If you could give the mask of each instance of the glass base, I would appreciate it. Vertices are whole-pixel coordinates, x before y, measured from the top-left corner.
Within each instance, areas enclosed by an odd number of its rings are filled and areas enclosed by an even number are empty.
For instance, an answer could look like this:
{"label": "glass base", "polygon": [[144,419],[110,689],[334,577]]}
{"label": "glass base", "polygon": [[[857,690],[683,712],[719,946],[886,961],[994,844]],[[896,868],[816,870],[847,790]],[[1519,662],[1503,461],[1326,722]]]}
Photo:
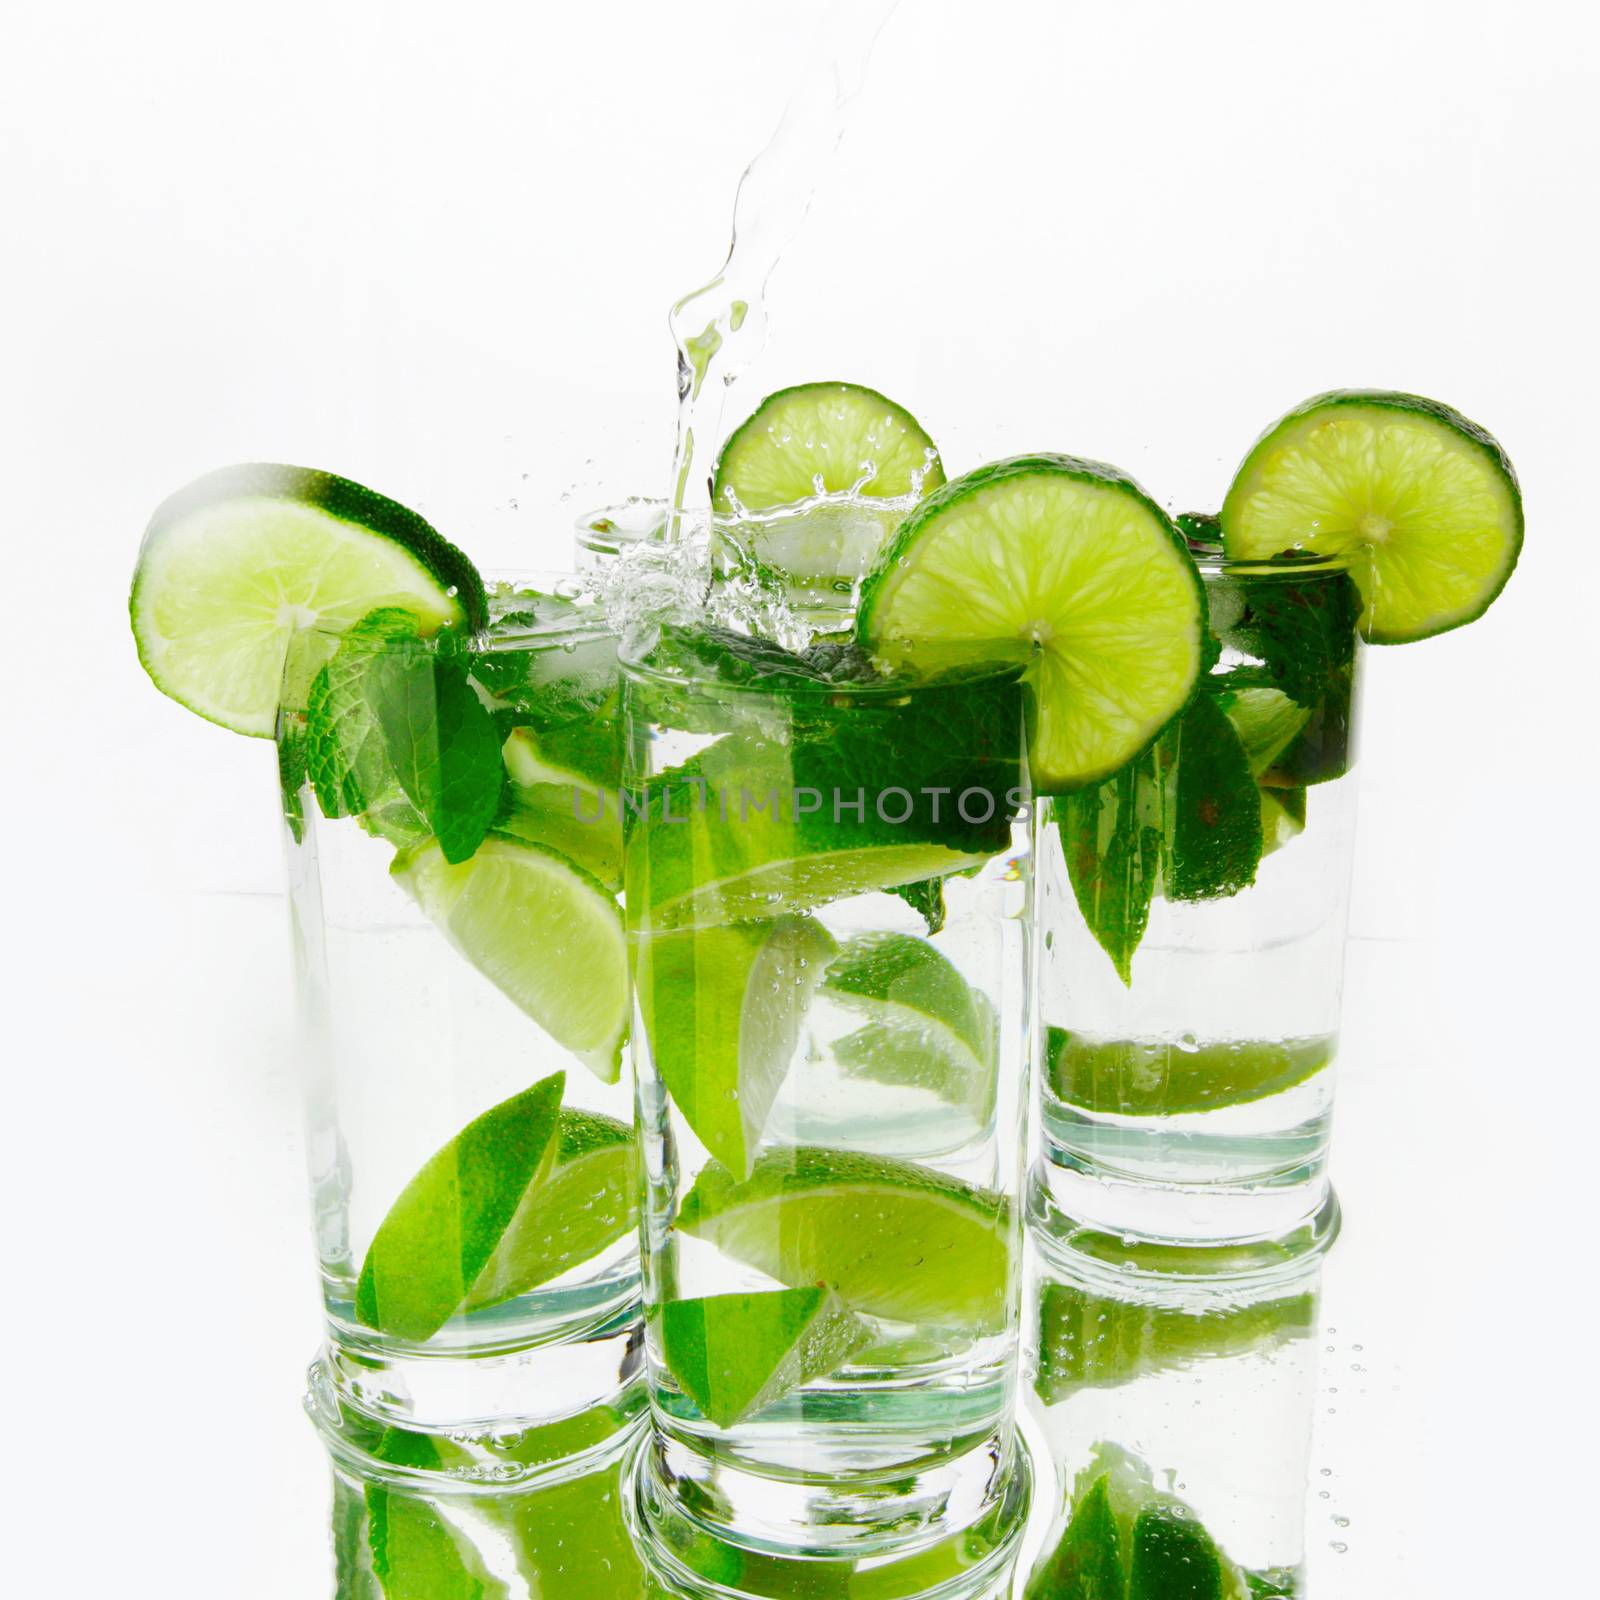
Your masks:
{"label": "glass base", "polygon": [[1338,1237],[1341,1215],[1337,1197],[1321,1169],[1278,1187],[1197,1187],[1136,1182],[1042,1159],[1035,1165],[1028,1184],[1027,1213],[1031,1237],[1044,1258],[1070,1270],[1085,1262],[1110,1264],[1123,1273],[1147,1271],[1158,1277],[1232,1278],[1281,1273],[1288,1264],[1320,1258]]}
{"label": "glass base", "polygon": [[1011,1429],[955,1459],[887,1476],[880,1474],[767,1476],[717,1465],[709,1478],[676,1476],[672,1443],[647,1429],[634,1447],[625,1476],[624,1508],[637,1546],[650,1573],[668,1594],[694,1600],[764,1600],[801,1594],[848,1593],[889,1600],[999,1600],[1008,1595],[1033,1488],[1030,1458]]}
{"label": "glass base", "polygon": [[[630,1420],[644,1412],[642,1328],[634,1305],[577,1339],[464,1353],[425,1354],[344,1342],[332,1329],[329,1342],[309,1368],[306,1409],[334,1457],[349,1456],[350,1470],[361,1471],[384,1459],[383,1440],[444,1437],[452,1443],[447,1470],[457,1478],[515,1482],[527,1465],[582,1447],[582,1435],[596,1417]],[[425,1475],[435,1470],[425,1450],[419,1456]]]}

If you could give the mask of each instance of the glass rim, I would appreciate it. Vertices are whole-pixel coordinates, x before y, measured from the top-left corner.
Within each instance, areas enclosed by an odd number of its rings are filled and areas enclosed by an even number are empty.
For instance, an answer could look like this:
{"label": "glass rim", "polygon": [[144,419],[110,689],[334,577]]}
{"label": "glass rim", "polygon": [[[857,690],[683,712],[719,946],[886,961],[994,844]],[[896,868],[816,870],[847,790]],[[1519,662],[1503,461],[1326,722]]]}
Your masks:
{"label": "glass rim", "polygon": [[[474,630],[446,623],[429,633],[370,641],[372,650],[408,649],[420,642],[427,643],[447,634],[461,641],[461,647],[467,654],[488,654],[576,638],[580,639],[617,632],[607,621],[600,601],[582,574],[553,568],[490,569],[482,573],[490,608],[490,627]],[[547,598],[570,599],[582,608],[578,613],[495,630],[497,602],[502,608],[501,615],[516,614],[515,598],[505,590],[531,589]],[[321,618],[293,631],[289,648],[292,652],[295,639],[308,637],[336,644],[348,634],[354,623]],[[394,609],[407,609],[398,602]]]}
{"label": "glass rim", "polygon": [[1317,552],[1295,549],[1287,550],[1268,557],[1242,558],[1228,556],[1220,545],[1186,539],[1187,551],[1203,575],[1267,577],[1295,577],[1318,576],[1349,572],[1352,564],[1348,554],[1341,552]]}
{"label": "glass rim", "polygon": [[691,672],[654,667],[645,658],[659,640],[655,630],[647,626],[628,630],[621,635],[617,660],[625,677],[635,682],[693,693],[709,693],[725,699],[832,701],[839,704],[866,700],[904,702],[922,694],[959,687],[980,686],[1008,678],[1024,680],[1040,655],[1038,646],[1019,640],[1007,657],[997,657],[997,645],[980,643],[939,650],[941,661],[935,674],[897,668],[874,679],[832,682],[776,673],[758,682],[730,682],[710,668]]}

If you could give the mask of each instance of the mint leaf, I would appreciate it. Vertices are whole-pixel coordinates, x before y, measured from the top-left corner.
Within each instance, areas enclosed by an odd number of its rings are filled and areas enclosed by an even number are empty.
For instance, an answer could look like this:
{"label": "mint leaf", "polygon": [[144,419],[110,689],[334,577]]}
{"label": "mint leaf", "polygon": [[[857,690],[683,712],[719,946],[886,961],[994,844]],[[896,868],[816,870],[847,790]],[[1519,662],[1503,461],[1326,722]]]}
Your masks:
{"label": "mint leaf", "polygon": [[1231,896],[1253,883],[1262,852],[1261,802],[1245,749],[1225,712],[1207,688],[1194,698],[1173,732],[1162,736],[1155,759],[1170,772],[1170,809],[1164,830],[1163,893],[1168,900],[1192,901]]}
{"label": "mint leaf", "polygon": [[936,877],[890,888],[889,892],[902,899],[923,918],[927,935],[931,937],[941,931],[947,918],[944,897],[944,878]]}
{"label": "mint leaf", "polygon": [[402,790],[436,836],[446,860],[454,865],[469,858],[481,843],[499,808],[504,779],[499,736],[493,718],[471,683],[465,665],[453,656],[391,651],[374,660],[367,672],[366,695],[381,733],[383,750]]}
{"label": "mint leaf", "polygon": [[314,678],[307,696],[305,766],[323,813],[330,818],[361,814],[396,787],[396,776],[387,757],[375,710],[367,695],[373,668],[396,650],[424,659],[427,647],[417,638],[417,618],[398,608],[381,608],[369,614],[347,631],[335,652]]}
{"label": "mint leaf", "polygon": [[1098,785],[1053,800],[1052,807],[1073,892],[1090,931],[1110,958],[1124,984],[1131,984],[1131,961],[1145,930],[1161,867],[1167,806],[1164,795],[1165,770],[1155,751],[1148,751]]}

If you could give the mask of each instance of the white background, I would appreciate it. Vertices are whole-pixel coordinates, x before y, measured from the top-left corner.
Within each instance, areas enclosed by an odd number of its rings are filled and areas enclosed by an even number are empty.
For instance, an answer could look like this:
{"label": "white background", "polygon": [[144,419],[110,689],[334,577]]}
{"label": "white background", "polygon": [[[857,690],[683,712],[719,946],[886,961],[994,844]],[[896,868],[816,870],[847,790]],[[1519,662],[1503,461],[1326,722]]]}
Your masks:
{"label": "white background", "polygon": [[[0,461],[4,461],[5,1037],[4,1159],[7,1592],[313,1599],[328,1592],[324,1478],[297,1392],[318,1329],[298,1138],[271,750],[204,725],[156,695],[135,664],[125,593],[145,515],[163,494],[213,464],[272,457],[339,469],[420,506],[485,565],[561,563],[573,511],[621,493],[664,489],[672,419],[667,304],[719,265],[738,171],[765,139],[812,38],[818,6],[745,0],[556,5],[0,2]],[[1343,4],[903,0],[807,227],[772,281],[773,344],[734,408],[783,380],[857,377],[899,397],[931,428],[952,470],[1027,447],[1116,460],[1174,509],[1214,507],[1254,433],[1306,393],[1350,383],[1412,388],[1444,398],[1497,431],[1523,474],[1529,533],[1520,570],[1488,619],[1461,633],[1372,658],[1347,1037],[1336,1160],[1349,1225],[1328,1277],[1329,1364],[1316,1463],[1335,1469],[1309,1528],[1318,1597],[1578,1592],[1594,1417],[1592,1206],[1596,845],[1596,181],[1600,35],[1586,10],[1557,4],[1348,0]]]}

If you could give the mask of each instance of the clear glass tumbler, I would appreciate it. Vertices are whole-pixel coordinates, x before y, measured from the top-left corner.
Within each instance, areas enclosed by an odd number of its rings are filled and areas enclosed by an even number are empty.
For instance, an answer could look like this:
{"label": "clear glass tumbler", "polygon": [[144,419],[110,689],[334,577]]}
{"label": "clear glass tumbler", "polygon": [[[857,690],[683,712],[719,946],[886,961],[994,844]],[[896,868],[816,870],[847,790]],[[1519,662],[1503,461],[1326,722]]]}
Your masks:
{"label": "clear glass tumbler", "polygon": [[1085,1224],[1145,1238],[1198,1241],[1277,1237],[1324,1212],[1324,1232],[1334,1225],[1326,1173],[1355,819],[1354,745],[1360,668],[1359,595],[1338,563],[1296,556],[1244,566],[1198,548],[1219,655],[1187,711],[1147,754],[1103,784],[1041,806],[1038,839],[1042,1006],[1047,1035],[1041,1082],[1042,1153],[1031,1188],[1030,1212],[1048,1240]]}
{"label": "clear glass tumbler", "polygon": [[[302,633],[290,651],[278,729],[308,1105],[311,1176],[328,1341],[312,1383],[311,1413],[330,1436],[359,1414],[382,1424],[467,1436],[512,1434],[606,1405],[620,1407],[640,1368],[636,1143],[626,1062],[627,966],[620,905],[620,829],[600,822],[621,771],[617,645],[591,606],[555,584],[496,586],[490,628],[480,637],[420,639],[405,612],[381,609],[339,634]],[[504,1474],[492,1450],[485,1470]]]}
{"label": "clear glass tumbler", "polygon": [[1030,862],[1022,668],[981,666],[924,678],[880,676],[853,646],[823,642],[798,654],[691,620],[667,622],[624,647],[627,748],[623,798],[628,919],[634,945],[636,1070],[645,1173],[646,1318],[654,1433],[642,1449],[634,1491],[649,1545],[673,1586],[695,1593],[793,1593],[784,1558],[879,1574],[873,1593],[990,1594],[1012,1556],[1028,1481],[1012,1430],[1020,1300],[1020,1192],[1030,1040]]}

